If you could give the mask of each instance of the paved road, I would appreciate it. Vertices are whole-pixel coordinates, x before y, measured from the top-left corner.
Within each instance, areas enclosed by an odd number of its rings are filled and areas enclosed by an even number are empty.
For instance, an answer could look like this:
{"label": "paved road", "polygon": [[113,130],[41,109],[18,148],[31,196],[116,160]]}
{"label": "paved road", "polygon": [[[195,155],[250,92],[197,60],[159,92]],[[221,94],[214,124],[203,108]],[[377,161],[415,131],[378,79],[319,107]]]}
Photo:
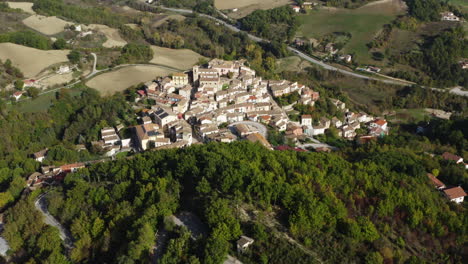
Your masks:
{"label": "paved road", "polygon": [[239,124],[243,124],[252,126],[258,129],[259,133],[263,135],[266,139],[267,135],[267,131],[268,132],[266,127],[262,124],[257,122],[249,121],[238,121],[240,122],[236,122],[229,125],[229,127],[231,127]]}
{"label": "paved road", "polygon": [[45,218],[44,220],[46,224],[56,227],[57,227],[60,233],[60,237],[64,242],[66,248],[70,249],[74,247],[73,243],[73,239],[70,232],[66,229],[48,212],[47,205],[45,199],[47,193],[44,193],[39,196],[35,202],[35,206],[37,210],[38,210],[42,213]]}

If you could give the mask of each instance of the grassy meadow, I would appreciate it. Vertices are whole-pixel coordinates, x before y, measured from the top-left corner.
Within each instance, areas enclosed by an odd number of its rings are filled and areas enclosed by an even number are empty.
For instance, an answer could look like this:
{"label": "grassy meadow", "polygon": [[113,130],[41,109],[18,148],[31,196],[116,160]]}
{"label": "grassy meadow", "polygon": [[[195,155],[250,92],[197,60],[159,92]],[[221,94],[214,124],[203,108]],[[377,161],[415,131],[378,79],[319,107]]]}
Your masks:
{"label": "grassy meadow", "polygon": [[307,14],[299,16],[301,26],[298,34],[305,37],[319,39],[325,35],[340,32],[350,33],[352,35],[350,39],[343,48],[343,52],[348,53],[355,53],[360,62],[365,63],[371,61],[371,55],[368,51],[366,44],[373,40],[385,24],[392,22],[398,15],[404,13],[404,8],[400,5],[400,1],[382,1],[384,2],[370,4],[357,9],[323,8],[316,10],[311,10]]}

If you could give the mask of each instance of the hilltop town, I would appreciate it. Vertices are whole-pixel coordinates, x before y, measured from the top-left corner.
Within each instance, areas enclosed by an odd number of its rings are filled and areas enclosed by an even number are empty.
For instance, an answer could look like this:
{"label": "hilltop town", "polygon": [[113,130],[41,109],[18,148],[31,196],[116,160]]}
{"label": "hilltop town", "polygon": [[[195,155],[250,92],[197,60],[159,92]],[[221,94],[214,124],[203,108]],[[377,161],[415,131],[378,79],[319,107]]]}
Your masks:
{"label": "hilltop town", "polygon": [[[269,148],[270,144],[267,140],[267,134],[270,129],[285,133],[285,137],[299,145],[308,138],[323,134],[332,126],[339,130],[339,136],[352,141],[357,136],[356,129],[366,128],[367,134],[361,135],[363,139],[377,138],[388,134],[389,130],[385,119],[375,118],[363,112],[357,113],[349,111],[344,103],[336,99],[329,99],[343,115],[330,119],[323,117],[314,121],[310,115],[302,115],[299,121],[291,121],[287,112],[296,103],[313,107],[320,95],[310,87],[286,80],[266,80],[256,75],[255,71],[245,65],[245,61],[227,61],[215,59],[203,66],[197,65],[189,72],[181,72],[146,83],[143,89],[138,90],[135,106],[142,105],[138,102],[148,99],[152,103],[151,108],[140,109],[138,120],[140,125],[134,127],[134,136],[131,143],[136,152],[155,148],[182,147],[197,143],[204,143],[212,141],[227,142],[244,139],[260,143]],[[116,134],[109,140],[107,134],[114,128],[106,128],[101,131],[102,137],[101,146],[115,148],[118,138]],[[282,107],[277,103],[277,99],[297,92],[300,96],[299,100],[287,106]],[[129,144],[120,144],[125,149]]]}

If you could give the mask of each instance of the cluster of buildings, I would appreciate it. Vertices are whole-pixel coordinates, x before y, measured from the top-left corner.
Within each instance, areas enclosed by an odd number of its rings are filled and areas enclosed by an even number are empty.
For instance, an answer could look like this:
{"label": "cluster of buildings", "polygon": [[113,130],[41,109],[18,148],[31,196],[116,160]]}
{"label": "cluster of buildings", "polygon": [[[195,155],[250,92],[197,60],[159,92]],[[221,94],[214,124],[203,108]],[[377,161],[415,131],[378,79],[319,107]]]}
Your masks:
{"label": "cluster of buildings", "polygon": [[464,197],[467,195],[463,188],[459,186],[455,187],[451,187],[447,188],[446,185],[432,174],[428,173],[427,175],[431,182],[437,190],[441,191],[442,194],[449,200],[458,204],[462,203],[464,201]]}
{"label": "cluster of buildings", "polygon": [[[375,118],[363,112],[357,113],[352,112],[347,109],[345,103],[337,99],[330,99],[331,103],[336,106],[340,110],[345,112],[344,119],[341,120],[335,116],[331,119],[324,117],[320,118],[314,125],[311,115],[302,115],[301,120],[302,132],[308,136],[314,136],[324,134],[327,129],[334,127],[340,131],[338,135],[346,139],[351,140],[357,136],[356,129],[367,128],[368,134],[363,137],[376,138],[388,135],[389,129],[387,121],[381,118]],[[300,127],[296,127],[295,133],[301,133]]]}
{"label": "cluster of buildings", "polygon": [[114,128],[115,127],[105,127],[101,129],[100,134],[100,140],[91,142],[92,146],[101,150],[104,151],[106,156],[112,156],[120,152],[130,151],[131,149],[130,142],[131,144],[131,138],[121,138],[119,132],[123,130],[124,126],[120,124]]}
{"label": "cluster of buildings", "polygon": [[[255,71],[246,66],[244,60],[228,61],[213,59],[205,67],[199,66],[193,66],[191,77],[188,73],[179,73],[147,83],[145,90],[137,91],[140,98],[146,97],[153,100],[155,105],[150,109],[145,109],[141,115],[141,125],[136,128],[137,139],[142,150],[147,149],[148,143],[156,146],[168,145],[181,141],[187,146],[193,142],[191,131],[198,142],[218,141],[223,142],[232,142],[240,136],[235,129],[226,127],[227,125],[246,121],[256,122],[271,126],[281,131],[285,131],[289,122],[289,118],[282,108],[277,105],[273,98],[296,92],[300,94],[300,103],[313,106],[320,94],[301,84],[284,80],[264,80],[256,75]],[[264,135],[260,133],[249,137],[253,140],[261,138],[260,143],[264,142]],[[193,127],[193,131],[189,129]]]}

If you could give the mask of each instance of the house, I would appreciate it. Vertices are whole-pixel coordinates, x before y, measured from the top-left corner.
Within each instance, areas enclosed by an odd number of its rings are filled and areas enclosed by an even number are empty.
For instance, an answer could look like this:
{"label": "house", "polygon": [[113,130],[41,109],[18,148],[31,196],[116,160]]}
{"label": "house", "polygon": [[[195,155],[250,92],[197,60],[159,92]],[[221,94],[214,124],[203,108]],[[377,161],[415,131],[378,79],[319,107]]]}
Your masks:
{"label": "house", "polygon": [[239,124],[235,126],[237,134],[242,137],[246,137],[247,136],[254,133],[258,133],[258,129],[252,126],[244,124]]}
{"label": "house", "polygon": [[154,115],[156,123],[160,125],[160,127],[163,127],[169,123],[173,121],[177,120],[177,116],[171,111],[167,109],[164,109],[160,107],[154,112]]}
{"label": "house", "polygon": [[294,125],[290,125],[286,133],[287,135],[291,135],[298,136],[303,135],[303,130],[301,126]]}
{"label": "house", "polygon": [[312,116],[310,115],[302,115],[301,118],[301,125],[304,126],[312,126]]}
{"label": "house", "polygon": [[339,109],[344,110],[346,107],[345,103],[337,99],[330,98],[329,100],[330,100],[332,104],[333,104]]}
{"label": "house", "polygon": [[34,87],[39,88],[40,84],[39,86],[39,81],[34,79],[29,79],[27,80],[23,80],[24,84],[23,88],[30,87]]}
{"label": "house", "polygon": [[383,119],[377,119],[373,121],[370,125],[371,128],[380,128],[384,131],[387,131],[388,127],[387,126],[387,121]]}
{"label": "house", "polygon": [[444,21],[456,21],[456,22],[460,21],[460,18],[453,14],[455,13],[452,12],[442,12],[441,14],[440,12],[441,18],[441,20]]}
{"label": "house", "polygon": [[38,181],[43,174],[42,174],[38,172],[35,172],[31,174],[28,178],[27,182],[27,186],[32,187],[38,184],[39,183],[41,183],[41,181]]}
{"label": "house", "polygon": [[442,158],[446,160],[450,160],[453,161],[458,164],[461,163],[463,163],[463,158],[461,157],[448,152],[444,152],[442,155]]}
{"label": "house", "polygon": [[67,65],[61,65],[57,71],[56,73],[59,74],[63,74],[70,73],[71,71],[70,67]]}
{"label": "house", "polygon": [[61,173],[62,172],[67,173],[71,172],[75,172],[79,169],[85,168],[85,164],[83,163],[75,163],[71,164],[68,164],[60,166]]}
{"label": "house", "polygon": [[443,190],[444,195],[451,201],[460,204],[458,203],[462,203],[464,201],[464,197],[467,195],[465,191],[460,187],[451,187],[453,188],[448,188]]}
{"label": "house", "polygon": [[342,134],[343,138],[349,139],[353,139],[356,135],[355,129],[354,129],[350,126],[347,125],[342,128]]}
{"label": "house", "polygon": [[342,121],[337,118],[338,117],[333,117],[331,121],[331,123],[334,127],[338,128],[342,126],[343,125]]}
{"label": "house", "polygon": [[438,179],[432,174],[431,173],[427,173],[427,175],[431,182],[434,186],[436,189],[441,190],[446,188],[445,184]]}
{"label": "house", "polygon": [[184,73],[174,73],[172,77],[172,83],[176,88],[180,88],[183,87],[189,83],[188,75]]}
{"label": "house", "polygon": [[105,145],[110,146],[116,144],[120,139],[115,130],[113,127],[106,127],[102,129],[101,130],[101,138],[104,142]]}
{"label": "house", "polygon": [[270,144],[266,139],[264,136],[259,133],[254,133],[247,136],[246,139],[253,143],[259,142],[260,144],[269,149],[273,149],[272,148]]}
{"label": "house", "polygon": [[47,148],[40,151],[33,154],[34,159],[37,161],[43,163],[41,162],[45,159],[47,151],[49,150],[47,149]]}
{"label": "house", "polygon": [[246,236],[241,236],[241,237],[237,242],[237,251],[240,253],[242,253],[246,251],[251,244],[253,244],[254,240],[253,239]]}
{"label": "house", "polygon": [[18,91],[14,93],[13,94],[11,97],[15,98],[16,102],[17,101],[20,99],[24,92]]}
{"label": "house", "polygon": [[326,125],[320,124],[321,125],[314,126],[312,132],[312,136],[320,135],[324,134],[326,129],[328,129],[324,126]]}
{"label": "house", "polygon": [[135,126],[136,138],[138,140],[139,146],[142,150],[146,150],[149,146],[149,143],[152,142],[156,141],[157,138],[162,138],[165,136],[164,135],[157,124],[145,124],[143,125]]}
{"label": "house", "polygon": [[292,5],[291,8],[297,13],[299,13],[301,9],[302,8],[296,5]]}
{"label": "house", "polygon": [[152,123],[152,120],[149,116],[145,116],[141,118],[141,120],[142,124],[148,124]]}

